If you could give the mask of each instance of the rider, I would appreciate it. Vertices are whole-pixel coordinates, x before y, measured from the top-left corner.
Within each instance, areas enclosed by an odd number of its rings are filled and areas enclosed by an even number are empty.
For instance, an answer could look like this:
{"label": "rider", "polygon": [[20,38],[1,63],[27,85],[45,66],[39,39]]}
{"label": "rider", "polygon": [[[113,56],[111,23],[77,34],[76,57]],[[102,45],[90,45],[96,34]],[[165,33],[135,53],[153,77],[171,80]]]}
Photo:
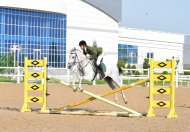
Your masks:
{"label": "rider", "polygon": [[[90,46],[87,46],[86,42],[83,40],[82,39],[79,43],[80,48],[83,50],[83,54],[89,59],[91,60],[94,59],[94,62],[96,63],[94,63],[96,67],[100,70],[101,74],[101,78],[104,78],[105,76],[101,63],[103,58],[102,52],[102,48],[94,48]],[[97,69],[96,72],[95,77],[97,74]]]}

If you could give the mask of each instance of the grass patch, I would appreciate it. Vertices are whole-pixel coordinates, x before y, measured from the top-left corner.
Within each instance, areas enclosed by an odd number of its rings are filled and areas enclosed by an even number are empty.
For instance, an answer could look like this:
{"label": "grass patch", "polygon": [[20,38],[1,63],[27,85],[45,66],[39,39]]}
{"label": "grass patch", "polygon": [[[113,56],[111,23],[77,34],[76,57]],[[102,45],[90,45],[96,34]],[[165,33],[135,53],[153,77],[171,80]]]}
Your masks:
{"label": "grass patch", "polygon": [[[128,85],[132,83],[134,83],[140,80],[138,79],[132,79],[130,80],[123,80],[123,85]],[[145,82],[143,83],[139,85],[145,87],[147,86],[147,82]]]}
{"label": "grass patch", "polygon": [[0,82],[12,82],[16,83],[16,80],[11,77],[8,77],[0,76]]}
{"label": "grass patch", "polygon": [[96,84],[100,84],[103,85],[107,84],[107,82],[103,80],[96,80]]}

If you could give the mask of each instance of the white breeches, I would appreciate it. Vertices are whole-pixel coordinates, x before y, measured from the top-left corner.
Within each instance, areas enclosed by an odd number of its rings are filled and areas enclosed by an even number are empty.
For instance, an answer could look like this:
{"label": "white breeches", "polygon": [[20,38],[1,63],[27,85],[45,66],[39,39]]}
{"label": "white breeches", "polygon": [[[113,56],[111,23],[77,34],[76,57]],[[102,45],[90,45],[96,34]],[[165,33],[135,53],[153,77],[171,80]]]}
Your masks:
{"label": "white breeches", "polygon": [[104,55],[102,54],[99,56],[98,57],[96,63],[98,66],[100,64],[102,59]]}

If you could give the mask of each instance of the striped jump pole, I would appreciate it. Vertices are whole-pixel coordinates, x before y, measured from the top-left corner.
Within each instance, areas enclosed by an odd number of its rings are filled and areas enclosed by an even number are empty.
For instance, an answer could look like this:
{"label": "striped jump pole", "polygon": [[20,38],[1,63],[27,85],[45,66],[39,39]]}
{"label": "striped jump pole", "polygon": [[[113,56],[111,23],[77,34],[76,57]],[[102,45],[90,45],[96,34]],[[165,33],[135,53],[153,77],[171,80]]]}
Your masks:
{"label": "striped jump pole", "polygon": [[[113,90],[111,90],[107,92],[103,93],[100,95],[99,96],[103,97],[113,94],[122,90],[125,90],[134,86],[141,84],[145,82],[147,82],[150,80],[148,79],[143,79],[145,80],[140,80],[134,83],[124,86],[117,88]],[[90,97],[90,98],[78,101],[74,103],[67,105],[67,106],[56,109],[56,110],[60,111],[64,111],[64,110],[78,106],[82,104],[84,104],[92,101],[98,99],[94,97]],[[59,82],[65,85],[68,85],[64,83],[66,82]]]}
{"label": "striped jump pole", "polygon": [[[100,100],[109,104],[116,107],[126,111],[129,112],[129,116],[142,116],[142,114],[129,108],[123,106],[108,100],[102,97],[100,96],[102,95],[96,95],[85,90],[81,91],[81,92],[92,97],[93,98],[95,98],[92,100],[96,99]],[[61,81],[61,85],[62,84],[66,86],[67,86],[67,87],[72,89],[68,83]],[[119,88],[121,89],[115,89],[115,92],[113,89],[114,92],[113,93],[120,91],[124,89],[127,89],[123,87]],[[108,95],[112,94],[112,93],[110,90],[109,93],[107,91],[106,95]]]}

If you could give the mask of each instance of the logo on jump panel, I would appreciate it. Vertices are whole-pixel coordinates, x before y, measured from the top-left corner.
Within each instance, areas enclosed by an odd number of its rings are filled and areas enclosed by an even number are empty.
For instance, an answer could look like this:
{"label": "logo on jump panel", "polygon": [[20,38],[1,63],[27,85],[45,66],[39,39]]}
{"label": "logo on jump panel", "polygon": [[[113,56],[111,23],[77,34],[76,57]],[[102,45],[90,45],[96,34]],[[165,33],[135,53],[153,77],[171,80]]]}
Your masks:
{"label": "logo on jump panel", "polygon": [[165,93],[166,91],[166,90],[162,88],[156,91],[159,92],[161,94]]}
{"label": "logo on jump panel", "polygon": [[160,62],[158,65],[158,66],[163,67],[165,67],[167,64],[163,62]]}
{"label": "logo on jump panel", "polygon": [[31,63],[36,66],[37,64],[38,66],[39,62],[35,60],[36,61],[32,61]]}
{"label": "logo on jump panel", "polygon": [[34,90],[40,89],[39,88],[39,86],[35,85],[34,85],[30,87]]}
{"label": "logo on jump panel", "polygon": [[161,107],[162,107],[166,105],[166,103],[162,101],[161,101],[156,104]]}
{"label": "logo on jump panel", "polygon": [[161,75],[157,77],[160,81],[161,79],[161,81],[166,79],[167,78],[163,75]]}
{"label": "logo on jump panel", "polygon": [[40,100],[36,97],[35,97],[30,100],[33,102],[38,102]]}
{"label": "logo on jump panel", "polygon": [[33,77],[36,78],[40,76],[38,73],[34,73],[30,75]]}

